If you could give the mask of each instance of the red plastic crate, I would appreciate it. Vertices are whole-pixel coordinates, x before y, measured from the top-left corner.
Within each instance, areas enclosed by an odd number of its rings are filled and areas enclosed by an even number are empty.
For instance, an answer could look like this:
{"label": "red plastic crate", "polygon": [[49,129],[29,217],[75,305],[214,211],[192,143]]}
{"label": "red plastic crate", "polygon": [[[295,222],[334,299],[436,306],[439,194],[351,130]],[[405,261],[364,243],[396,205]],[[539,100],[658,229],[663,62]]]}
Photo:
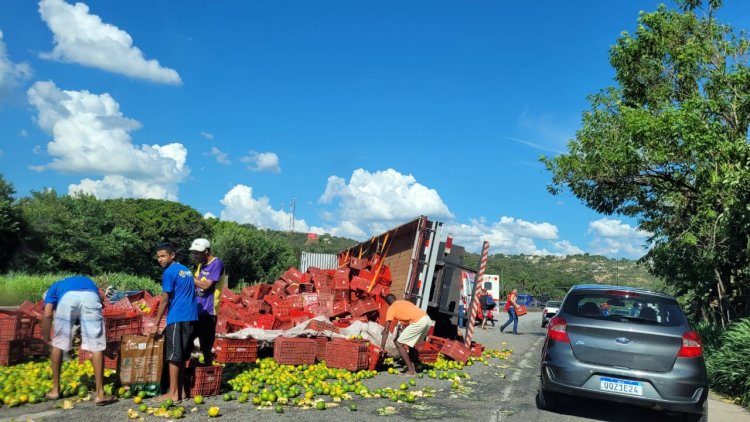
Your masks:
{"label": "red plastic crate", "polygon": [[443,347],[446,342],[450,341],[448,339],[436,336],[428,335],[426,339],[426,341],[437,347],[439,349]]}
{"label": "red plastic crate", "polygon": [[373,371],[378,370],[384,358],[381,354],[381,348],[371,343],[369,346],[369,365],[368,370]]}
{"label": "red plastic crate", "polygon": [[0,314],[0,341],[5,341],[20,340],[33,338],[34,332],[34,327],[37,319],[23,312],[3,311]]}
{"label": "red plastic crate", "polygon": [[437,361],[438,355],[441,349],[428,342],[424,341],[417,344],[415,347],[419,361],[423,363],[433,363]]}
{"label": "red plastic crate", "polygon": [[472,341],[472,344],[470,350],[470,356],[473,357],[481,357],[483,352],[485,348],[482,344],[475,342]]}
{"label": "red plastic crate", "polygon": [[443,355],[459,362],[466,363],[470,357],[470,353],[469,348],[465,347],[463,343],[456,341],[447,341],[443,346],[440,351]]}
{"label": "red plastic crate", "polygon": [[268,330],[273,329],[276,318],[272,315],[263,314],[258,316],[256,320],[252,322],[252,325],[257,328],[267,329]]}
{"label": "red plastic crate", "polygon": [[280,330],[284,331],[293,328],[293,323],[291,319],[291,317],[287,316],[288,317],[277,318],[274,323],[273,328],[275,330]]}
{"label": "red plastic crate", "polygon": [[336,368],[345,369],[351,371],[367,370],[369,367],[369,342],[363,342],[340,339],[335,339],[327,344],[325,357],[326,365],[331,368]]}
{"label": "red plastic crate", "polygon": [[23,341],[13,340],[15,341],[0,341],[0,366],[6,366],[11,364],[15,364],[23,359]]}
{"label": "red plastic crate", "polygon": [[315,340],[307,338],[297,338],[277,337],[274,342],[274,360],[280,364],[291,365],[314,364],[316,356],[317,344]]}
{"label": "red plastic crate", "polygon": [[30,316],[40,321],[43,317],[43,311],[38,309],[36,304],[28,301],[24,301],[18,308],[19,311],[25,313]]}
{"label": "red plastic crate", "polygon": [[320,361],[325,360],[326,350],[329,339],[324,336],[320,336],[311,338],[316,341],[316,360]]}
{"label": "red plastic crate", "polygon": [[199,395],[206,397],[220,394],[222,376],[223,372],[223,366],[219,365],[205,365],[191,362],[186,372],[186,381],[190,388],[190,398]]}
{"label": "red plastic crate", "polygon": [[328,313],[328,317],[338,317],[343,316],[349,313],[349,300],[345,299],[334,300],[334,301]]}
{"label": "red plastic crate", "polygon": [[264,300],[250,299],[242,298],[242,302],[244,309],[247,313],[259,313],[263,307]]}
{"label": "red plastic crate", "polygon": [[108,342],[121,340],[121,337],[125,335],[141,335],[143,332],[143,323],[141,315],[118,317],[108,316],[104,315],[106,337]]}
{"label": "red plastic crate", "polygon": [[289,283],[293,283],[298,284],[301,282],[302,277],[302,273],[296,268],[289,268],[281,277],[282,279]]}
{"label": "red plastic crate", "polygon": [[239,303],[241,299],[241,296],[225,287],[223,287],[222,290],[220,300],[223,302]]}
{"label": "red plastic crate", "polygon": [[[104,358],[104,368],[111,369],[117,369],[118,359],[120,351],[121,341],[115,341],[113,342],[109,342],[106,344],[106,348],[103,352]],[[82,364],[86,360],[91,360],[93,356],[93,352],[88,351],[83,349],[79,347],[78,356],[79,360]]]}
{"label": "red plastic crate", "polygon": [[247,339],[237,339],[222,337],[217,337],[214,343],[215,361],[222,363],[253,363],[257,361],[257,341],[251,338]]}
{"label": "red plastic crate", "polygon": [[323,332],[330,331],[338,333],[339,330],[333,324],[318,320],[313,319],[307,324],[307,329],[318,332]]}
{"label": "red plastic crate", "polygon": [[351,278],[350,285],[350,290],[356,290],[362,292],[368,292],[371,280],[360,275],[359,276],[355,276]]}
{"label": "red plastic crate", "polygon": [[289,283],[285,281],[280,279],[280,280],[275,281],[271,289],[270,294],[272,294],[276,296],[281,296],[285,294],[285,291],[289,284]]}
{"label": "red plastic crate", "polygon": [[368,265],[368,261],[367,260],[362,258],[352,257],[350,260],[349,264],[349,268],[357,270],[361,270],[367,266]]}
{"label": "red plastic crate", "polygon": [[335,290],[344,290],[346,291],[350,289],[350,281],[348,277],[343,277],[336,275],[332,280],[329,286]]}
{"label": "red plastic crate", "polygon": [[353,316],[358,317],[369,313],[374,312],[379,310],[379,305],[374,297],[367,297],[369,298],[362,299],[355,302],[351,303],[349,311]]}
{"label": "red plastic crate", "polygon": [[[142,319],[142,332],[144,336],[150,334],[153,327],[157,322],[155,317],[151,317],[144,316]],[[161,320],[158,323],[158,331],[163,332],[166,326],[166,316],[163,316]]]}

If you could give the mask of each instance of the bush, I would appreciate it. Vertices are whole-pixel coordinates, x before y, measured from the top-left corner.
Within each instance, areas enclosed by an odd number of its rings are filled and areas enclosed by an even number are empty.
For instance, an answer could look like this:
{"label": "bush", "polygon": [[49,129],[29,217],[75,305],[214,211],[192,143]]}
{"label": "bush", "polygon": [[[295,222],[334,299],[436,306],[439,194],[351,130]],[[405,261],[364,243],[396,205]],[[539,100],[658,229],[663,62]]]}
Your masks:
{"label": "bush", "polygon": [[[12,306],[20,304],[25,300],[35,302],[41,299],[43,294],[51,284],[73,274],[47,274],[33,275],[22,273],[10,273],[6,275],[0,275],[0,306]],[[107,273],[92,277],[98,286],[104,289],[109,285],[121,291],[130,290],[148,290],[154,293],[162,293],[160,284],[148,278],[119,273]]]}
{"label": "bush", "polygon": [[746,407],[750,407],[750,347],[750,317],[731,324],[721,338],[721,346],[716,350],[708,355],[707,366],[711,387],[719,392],[739,399],[740,404]]}

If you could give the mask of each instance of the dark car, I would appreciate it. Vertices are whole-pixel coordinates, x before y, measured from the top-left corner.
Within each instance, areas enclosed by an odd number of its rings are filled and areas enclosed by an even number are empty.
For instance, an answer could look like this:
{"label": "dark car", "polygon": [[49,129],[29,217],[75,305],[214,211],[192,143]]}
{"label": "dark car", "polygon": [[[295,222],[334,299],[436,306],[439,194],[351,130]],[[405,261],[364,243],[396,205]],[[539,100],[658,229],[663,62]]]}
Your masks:
{"label": "dark car", "polygon": [[697,333],[692,329],[674,297],[659,292],[619,286],[579,285],[572,288],[565,297],[560,310],[548,323],[547,335],[542,352],[540,387],[537,396],[537,405],[540,409],[553,410],[562,402],[573,396],[607,400],[674,412],[680,412],[687,421],[707,421],[707,396],[709,391],[701,341]]}

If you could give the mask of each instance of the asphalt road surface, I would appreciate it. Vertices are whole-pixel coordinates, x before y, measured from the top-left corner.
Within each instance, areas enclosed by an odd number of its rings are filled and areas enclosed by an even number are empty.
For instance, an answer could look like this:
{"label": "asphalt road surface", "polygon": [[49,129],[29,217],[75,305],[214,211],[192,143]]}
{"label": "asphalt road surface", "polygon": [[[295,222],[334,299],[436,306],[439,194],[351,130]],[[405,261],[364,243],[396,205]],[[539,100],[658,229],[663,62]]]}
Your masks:
{"label": "asphalt road surface", "polygon": [[[283,414],[276,414],[272,409],[258,410],[252,404],[241,404],[237,401],[225,402],[219,397],[210,397],[204,405],[182,404],[189,409],[183,420],[196,421],[207,420],[208,406],[218,406],[222,410],[218,422],[244,421],[261,417],[269,421],[293,419],[297,421],[352,420],[373,421],[383,419],[395,420],[498,421],[661,421],[678,419],[658,412],[619,404],[582,399],[571,400],[556,413],[538,410],[535,405],[535,395],[538,387],[539,361],[544,332],[540,325],[540,313],[531,313],[520,318],[519,336],[499,332],[499,326],[477,331],[475,338],[489,348],[498,349],[508,348],[514,351],[509,361],[490,360],[490,365],[475,365],[464,369],[472,376],[459,390],[453,390],[447,381],[427,378],[417,379],[417,386],[411,389],[422,391],[427,387],[436,389],[435,397],[419,399],[414,404],[394,403],[387,399],[367,399],[355,396],[353,400],[342,402],[339,407],[323,410],[304,410],[288,405]],[[73,409],[63,411],[50,402],[10,409],[6,407],[0,409],[0,421],[59,421],[112,421],[127,420],[127,408],[137,408],[130,399],[111,405],[97,408],[91,401],[78,403]],[[750,412],[712,397],[709,403],[709,421],[750,422]],[[408,379],[400,375],[383,374],[365,382],[370,388],[395,387]],[[358,409],[356,413],[349,410],[349,403],[357,403]],[[147,415],[146,421],[170,420]]]}

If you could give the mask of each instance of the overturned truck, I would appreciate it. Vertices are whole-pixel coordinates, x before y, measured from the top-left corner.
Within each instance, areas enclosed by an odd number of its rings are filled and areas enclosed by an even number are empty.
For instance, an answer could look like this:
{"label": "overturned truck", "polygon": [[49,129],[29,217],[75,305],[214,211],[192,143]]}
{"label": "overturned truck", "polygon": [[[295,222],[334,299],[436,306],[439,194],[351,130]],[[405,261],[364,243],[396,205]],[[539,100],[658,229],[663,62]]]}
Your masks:
{"label": "overturned truck", "polygon": [[453,245],[450,234],[445,242],[441,241],[443,222],[429,220],[427,216],[421,216],[415,220],[391,229],[338,254],[339,266],[347,265],[356,268],[360,262],[368,262],[373,266],[383,265],[389,267],[391,280],[390,291],[399,298],[411,301],[428,313],[435,323],[434,335],[455,340],[458,334],[459,305],[465,300],[471,303],[471,297],[467,298],[463,296],[464,284],[473,279],[478,269],[465,266],[463,262],[465,251],[465,247]]}

